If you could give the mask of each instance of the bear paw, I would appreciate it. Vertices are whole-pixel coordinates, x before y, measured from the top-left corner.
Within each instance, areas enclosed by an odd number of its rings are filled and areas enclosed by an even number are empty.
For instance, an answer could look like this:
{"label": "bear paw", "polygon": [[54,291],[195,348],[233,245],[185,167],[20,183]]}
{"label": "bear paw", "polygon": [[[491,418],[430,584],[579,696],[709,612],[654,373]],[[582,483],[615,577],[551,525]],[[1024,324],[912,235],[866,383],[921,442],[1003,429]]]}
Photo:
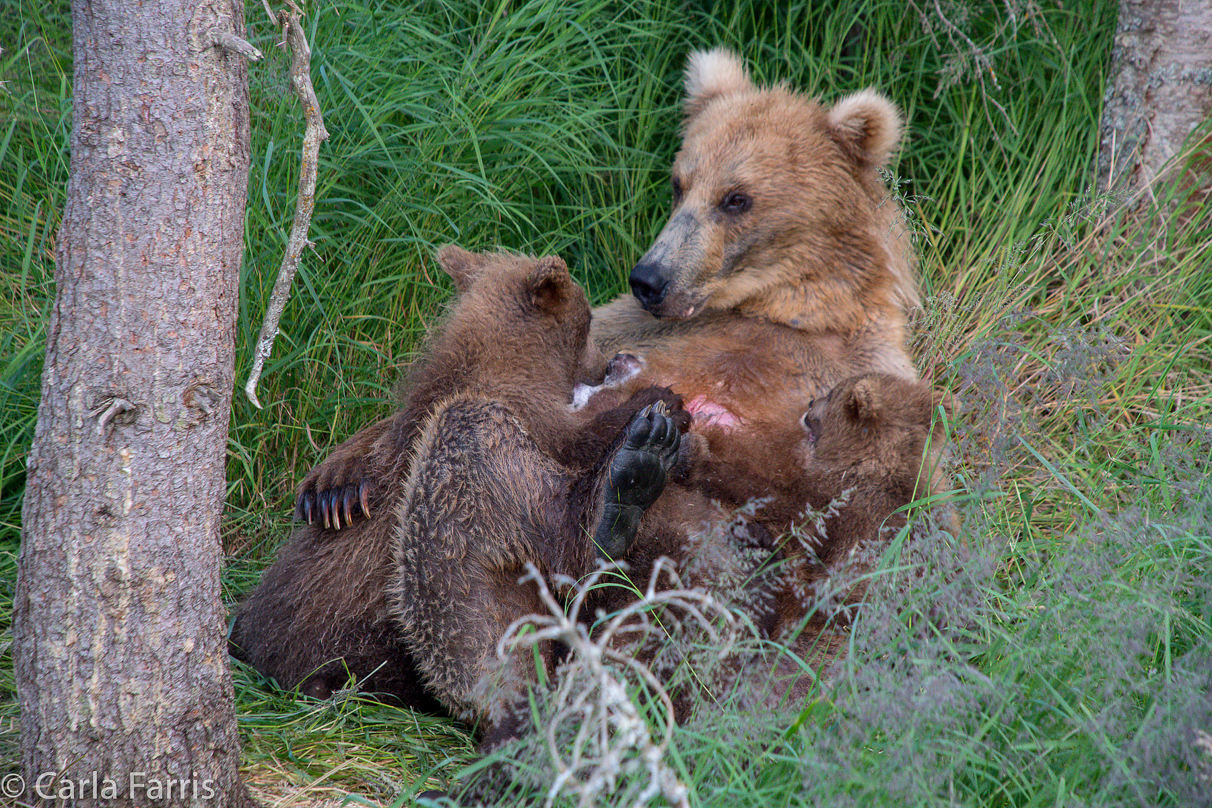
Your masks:
{"label": "bear paw", "polygon": [[601,518],[595,531],[594,540],[599,556],[608,559],[620,558],[634,541],[640,520],[648,507],[652,505],[664,489],[669,473],[677,458],[681,434],[676,421],[669,414],[666,403],[659,401],[637,412],[628,425],[621,445],[609,461]]}

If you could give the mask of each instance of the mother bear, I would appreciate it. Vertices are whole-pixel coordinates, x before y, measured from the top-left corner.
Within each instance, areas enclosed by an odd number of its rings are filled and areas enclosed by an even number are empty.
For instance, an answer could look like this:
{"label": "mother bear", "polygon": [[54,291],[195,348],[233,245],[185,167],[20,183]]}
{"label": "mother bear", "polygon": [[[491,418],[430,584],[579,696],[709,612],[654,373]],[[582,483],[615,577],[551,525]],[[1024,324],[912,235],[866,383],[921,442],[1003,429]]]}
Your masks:
{"label": "mother bear", "polygon": [[[720,461],[697,464],[698,478],[688,481],[710,495],[719,490],[736,497],[735,479],[760,481],[752,494],[776,492],[803,471],[793,449],[801,442],[799,420],[809,403],[845,378],[872,371],[916,378],[906,347],[906,312],[918,303],[912,247],[897,204],[878,175],[900,141],[901,125],[896,106],[871,89],[848,96],[829,108],[784,86],[757,87],[736,55],[720,49],[692,54],[687,65],[683,143],[672,168],[673,209],[668,223],[630,275],[632,294],[594,310],[592,337],[603,350],[640,356],[641,371],[631,380],[595,396],[589,406],[599,409],[650,383],[670,387],[685,399],[706,456]],[[356,433],[306,476],[299,489],[297,513],[309,526],[302,531],[334,564],[333,583],[349,579],[335,566],[383,546],[370,538],[391,531],[390,499],[407,475],[415,415],[402,410]],[[353,673],[368,690],[391,693],[412,704],[424,700],[407,654],[399,648],[387,619],[356,634],[356,649],[314,643],[305,630],[257,631],[257,623],[282,625],[282,588],[292,586],[288,576],[266,574],[277,593],[262,584],[242,606],[237,619],[245,657],[280,682],[322,696]],[[334,621],[364,609],[362,584],[349,593],[336,586],[324,592]]]}

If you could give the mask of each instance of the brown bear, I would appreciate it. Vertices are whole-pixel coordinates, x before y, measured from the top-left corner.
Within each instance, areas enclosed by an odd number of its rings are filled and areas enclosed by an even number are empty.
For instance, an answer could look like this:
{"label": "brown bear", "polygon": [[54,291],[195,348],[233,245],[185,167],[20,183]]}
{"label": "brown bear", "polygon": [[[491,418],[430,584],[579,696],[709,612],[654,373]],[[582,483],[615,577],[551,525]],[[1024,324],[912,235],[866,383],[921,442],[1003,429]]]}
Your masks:
{"label": "brown bear", "polygon": [[[800,471],[798,419],[810,402],[847,377],[874,370],[913,379],[916,375],[905,348],[905,311],[917,303],[913,251],[898,208],[877,174],[898,145],[901,123],[893,105],[874,91],[863,91],[828,108],[787,88],[754,86],[737,57],[722,51],[692,54],[687,70],[684,142],[674,164],[674,208],[669,222],[631,274],[634,295],[595,310],[591,334],[597,347],[634,357],[622,364],[642,371],[595,398],[582,414],[609,413],[636,390],[653,383],[673,388],[695,413],[693,426],[702,464],[695,484],[708,491],[728,486],[775,494],[783,512],[803,505],[795,475]],[[326,619],[383,628],[381,578],[368,579],[366,569],[388,566],[383,511],[398,500],[407,475],[419,411],[409,406],[352,436],[302,480],[296,512],[310,525],[311,544],[290,550],[267,576],[274,578],[259,613],[265,618],[288,622],[290,610],[309,608]],[[356,557],[349,572],[318,565],[310,555]],[[378,675],[416,682],[407,665],[382,664]],[[301,643],[285,629],[272,636],[271,645],[295,646]],[[304,661],[332,658],[308,651],[289,670],[305,674]],[[389,635],[379,635],[373,648],[395,647]],[[728,466],[745,458],[762,458],[734,472]],[[676,526],[664,534],[674,543],[682,533]],[[334,533],[352,523],[356,530],[349,537]],[[351,641],[345,659],[361,658]],[[594,374],[581,372],[577,381],[593,381]],[[329,581],[343,589],[334,596]]]}
{"label": "brown bear", "polygon": [[[817,459],[805,465],[799,423],[802,411],[844,379],[873,371],[911,383],[917,377],[905,347],[907,311],[918,304],[912,245],[899,207],[878,175],[900,142],[901,123],[896,107],[872,89],[856,93],[828,108],[785,87],[762,88],[753,84],[736,56],[719,50],[692,54],[687,69],[683,143],[672,168],[673,208],[669,221],[631,273],[632,294],[595,310],[591,336],[606,351],[625,351],[640,358],[644,369],[611,393],[599,395],[596,406],[614,405],[635,385],[666,384],[681,396],[694,416],[691,430],[700,440],[689,485],[732,506],[759,497],[767,503],[758,516],[765,527],[778,534],[795,522],[807,501],[819,508],[835,494],[827,483],[833,468],[814,469]],[[848,537],[818,549],[824,563],[841,558],[830,549],[847,545]],[[945,474],[932,474],[929,493],[942,494],[949,487]],[[887,496],[872,478],[872,492],[854,491],[856,498]],[[819,578],[825,566],[808,565],[799,577]],[[803,616],[805,601],[799,598],[785,609]],[[877,513],[874,500],[858,511]]]}
{"label": "brown bear", "polygon": [[[816,600],[813,588],[829,576],[829,571],[866,543],[869,549],[887,532],[905,525],[907,506],[918,501],[929,502],[934,493],[949,487],[944,465],[948,426],[955,412],[950,396],[923,383],[888,374],[866,374],[843,381],[823,397],[813,401],[799,422],[805,436],[799,445],[804,473],[802,485],[809,493],[808,502],[821,517],[783,550],[801,570],[794,578],[796,588],[781,600],[781,624],[784,631],[795,626],[804,618],[807,602]],[[956,534],[960,526],[947,513],[942,525]],[[849,593],[849,603],[861,596],[865,583]],[[814,615],[818,619],[831,613],[826,609]]]}
{"label": "brown bear", "polygon": [[[658,498],[677,453],[680,429],[659,403],[640,409],[610,451],[587,471],[561,465],[530,429],[533,417],[560,418],[558,411],[536,409],[533,402],[505,401],[489,384],[460,391],[438,405],[417,442],[410,476],[394,515],[397,524],[388,605],[405,645],[412,651],[428,690],[451,712],[487,729],[512,706],[476,688],[483,675],[496,668],[496,645],[513,622],[546,610],[535,585],[519,585],[532,563],[550,591],[561,592],[596,569],[595,558],[623,557],[635,539],[643,513]],[[532,659],[508,659],[505,680],[518,685],[534,678]],[[546,669],[554,671],[559,649],[544,646],[541,650]]]}
{"label": "brown bear", "polygon": [[[778,440],[783,446],[808,402],[847,377],[875,370],[911,379],[917,377],[905,347],[907,310],[918,304],[914,255],[901,210],[878,175],[900,142],[901,123],[895,106],[873,90],[864,90],[827,107],[784,86],[760,87],[751,82],[740,59],[724,50],[692,53],[687,69],[683,144],[673,164],[673,208],[669,221],[631,273],[632,293],[594,311],[592,338],[607,354],[625,352],[643,360],[643,371],[594,406],[609,408],[643,385],[656,384],[672,388],[695,416],[693,430],[706,438],[712,450],[731,454],[727,444]],[[401,471],[380,439],[393,432],[392,417],[369,426],[338,447],[302,481],[299,493],[300,516],[329,522],[361,518],[362,504],[391,489]],[[777,459],[779,469],[793,469],[796,460],[786,452]]]}
{"label": "brown bear", "polygon": [[[384,460],[395,465],[391,507],[372,508],[371,516],[341,533],[317,524],[301,527],[238,610],[231,635],[233,653],[284,684],[323,698],[354,675],[364,689],[432,709],[435,694],[444,706],[465,712],[467,683],[478,671],[474,653],[487,653],[513,617],[530,612],[538,600],[515,584],[528,560],[550,575],[582,576],[593,569],[595,554],[621,556],[634,537],[642,512],[659,494],[677,451],[680,428],[662,407],[678,408],[677,400],[659,391],[644,391],[623,407],[588,419],[568,406],[575,381],[602,375],[608,366],[588,340],[590,310],[584,294],[558,257],[537,259],[501,254],[476,255],[452,246],[439,252],[438,261],[454,280],[460,296],[412,378],[409,395],[389,437],[395,449]],[[426,590],[414,599],[401,599],[395,558]],[[444,616],[465,622],[462,635]],[[445,655],[430,654],[436,644],[449,648]],[[395,607],[386,594],[394,580]]]}
{"label": "brown bear", "polygon": [[[752,84],[740,60],[724,50],[693,53],[687,68],[683,142],[672,167],[673,209],[667,224],[630,274],[632,295],[595,310],[592,335],[603,351],[626,351],[643,358],[647,367],[631,384],[663,384],[681,394],[712,450],[727,452],[730,441],[746,445],[755,434],[789,447],[788,432],[808,403],[847,377],[866,372],[884,372],[912,379],[917,377],[905,346],[907,310],[918,304],[912,245],[901,220],[902,213],[878,174],[899,143],[901,127],[898,110],[880,94],[867,89],[826,107],[783,86],[762,88]],[[793,468],[794,459],[783,455],[778,467]]]}

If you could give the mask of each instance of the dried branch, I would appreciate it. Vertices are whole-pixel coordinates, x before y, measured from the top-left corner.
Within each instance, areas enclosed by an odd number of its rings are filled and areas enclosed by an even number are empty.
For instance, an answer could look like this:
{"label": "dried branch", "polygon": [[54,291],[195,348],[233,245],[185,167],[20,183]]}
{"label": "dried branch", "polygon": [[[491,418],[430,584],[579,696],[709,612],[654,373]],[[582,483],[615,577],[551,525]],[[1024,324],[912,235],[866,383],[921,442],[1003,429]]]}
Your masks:
{"label": "dried branch", "polygon": [[[254,364],[245,388],[246,396],[259,410],[262,406],[256,396],[255,389],[278,332],[278,324],[304,248],[312,245],[307,236],[313,211],[318,167],[319,145],[330,136],[324,125],[318,101],[310,77],[310,47],[300,23],[303,13],[292,0],[286,0],[291,9],[279,11],[275,20],[283,29],[283,40],[278,47],[289,48],[292,54],[291,84],[302,105],[306,122],[302,151],[296,212],[287,246],[255,349]],[[265,4],[268,13],[271,9]]]}
{"label": "dried branch", "polygon": [[[544,803],[550,807],[561,794],[577,796],[582,807],[596,804],[604,794],[615,793],[621,779],[637,775],[648,778],[633,805],[644,806],[659,795],[672,806],[689,806],[687,791],[665,759],[674,728],[674,704],[661,679],[618,640],[620,634],[662,635],[656,616],[670,607],[681,616],[680,622],[696,624],[706,635],[705,643],[726,656],[735,644],[739,623],[725,605],[706,592],[683,587],[668,558],[656,563],[643,596],[591,632],[579,618],[589,592],[593,592],[606,569],[599,569],[585,580],[570,584],[574,596],[566,606],[557,601],[536,569],[528,563],[523,582],[534,582],[549,614],[533,615],[514,621],[497,645],[498,658],[552,639],[566,644],[573,654],[551,696],[553,709],[544,726],[545,747],[555,774]],[[628,679],[641,682],[663,711],[664,735],[658,741],[652,737],[649,726],[628,691]],[[571,726],[577,728],[569,741],[563,741],[558,737]],[[715,625],[717,620],[724,624],[722,633]]]}
{"label": "dried branch", "polygon": [[213,45],[242,55],[252,61],[258,61],[264,57],[259,50],[249,42],[229,31],[223,30],[216,30],[211,32],[211,41]]}
{"label": "dried branch", "polygon": [[[928,4],[933,14],[913,0],[907,0],[907,4],[919,18],[923,30],[930,38],[934,47],[945,55],[950,54],[940,74],[940,79],[933,96],[937,98],[949,87],[961,82],[968,76],[974,76],[980,87],[982,103],[987,121],[993,126],[992,106],[999,113],[1002,123],[1017,133],[1017,129],[1004,106],[993,97],[988,85],[1000,92],[1002,88],[997,75],[991,50],[1003,36],[1013,36],[1018,29],[1018,14],[1015,2],[1005,2],[1005,16],[997,21],[993,31],[987,38],[992,45],[983,46],[972,39],[957,22],[953,21],[939,0],[924,0],[923,5]],[[1039,33],[1040,25],[1036,18],[1036,6],[1033,0],[1027,0],[1023,6],[1025,14]],[[946,40],[945,47],[937,35],[936,28],[940,28]]]}

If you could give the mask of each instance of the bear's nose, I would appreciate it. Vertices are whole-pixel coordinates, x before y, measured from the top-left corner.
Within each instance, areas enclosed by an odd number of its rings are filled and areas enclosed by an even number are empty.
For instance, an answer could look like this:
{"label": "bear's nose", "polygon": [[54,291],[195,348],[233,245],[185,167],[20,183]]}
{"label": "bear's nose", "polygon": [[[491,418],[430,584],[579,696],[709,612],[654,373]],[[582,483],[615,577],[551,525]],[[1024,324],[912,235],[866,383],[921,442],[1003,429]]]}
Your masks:
{"label": "bear's nose", "polygon": [[668,290],[668,282],[661,274],[659,265],[655,263],[643,262],[636,265],[631,272],[629,281],[632,292],[644,309],[650,311],[661,303],[665,297]]}

